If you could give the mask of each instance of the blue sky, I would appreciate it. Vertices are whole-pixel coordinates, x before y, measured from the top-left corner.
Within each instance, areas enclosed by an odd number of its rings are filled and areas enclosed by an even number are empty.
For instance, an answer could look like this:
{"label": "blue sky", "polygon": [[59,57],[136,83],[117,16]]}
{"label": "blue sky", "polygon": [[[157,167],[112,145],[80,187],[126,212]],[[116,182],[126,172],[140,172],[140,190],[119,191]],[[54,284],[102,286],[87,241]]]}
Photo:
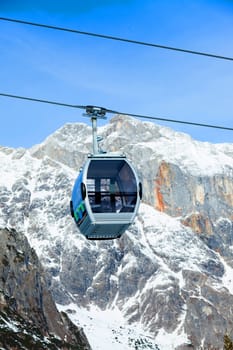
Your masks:
{"label": "blue sky", "polygon": [[[0,92],[80,105],[96,105],[125,112],[233,127],[232,109],[233,95],[233,62],[124,43],[18,24],[0,21]],[[119,37],[233,57],[233,1],[201,0],[115,0],[82,0],[39,0],[35,1],[25,0],[0,0],[0,17],[7,17],[113,36]],[[82,116],[82,110],[70,109],[0,97],[0,114],[1,118],[0,145],[15,147],[28,147],[41,142],[50,134],[67,122],[90,122]],[[162,123],[176,130],[188,133],[195,139],[212,142],[233,142],[233,131],[225,131],[167,123]]]}

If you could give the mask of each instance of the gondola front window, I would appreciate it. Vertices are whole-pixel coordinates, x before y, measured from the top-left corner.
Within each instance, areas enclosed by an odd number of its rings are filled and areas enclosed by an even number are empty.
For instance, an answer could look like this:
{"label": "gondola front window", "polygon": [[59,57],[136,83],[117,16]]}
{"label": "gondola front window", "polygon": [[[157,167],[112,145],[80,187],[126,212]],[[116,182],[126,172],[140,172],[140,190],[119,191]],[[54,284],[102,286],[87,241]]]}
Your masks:
{"label": "gondola front window", "polygon": [[97,179],[88,179],[87,184],[87,188],[88,192],[89,202],[94,213],[103,212],[119,212],[122,207],[122,202],[117,182],[111,178],[99,178]]}
{"label": "gondola front window", "polygon": [[127,212],[133,212],[134,210],[137,198],[137,186],[134,174],[128,163],[123,160],[93,160],[90,165],[87,176],[87,189],[89,201],[93,213],[105,213],[112,212],[110,213]]}

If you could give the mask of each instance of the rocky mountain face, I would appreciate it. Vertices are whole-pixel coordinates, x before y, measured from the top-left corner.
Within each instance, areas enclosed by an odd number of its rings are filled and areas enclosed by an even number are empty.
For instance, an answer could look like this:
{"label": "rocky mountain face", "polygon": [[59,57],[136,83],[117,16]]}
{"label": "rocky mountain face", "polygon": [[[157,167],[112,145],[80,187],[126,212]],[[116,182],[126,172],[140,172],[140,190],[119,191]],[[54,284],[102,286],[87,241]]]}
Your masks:
{"label": "rocky mountain face", "polygon": [[18,234],[15,230],[1,229],[0,234],[1,243],[0,249],[0,348],[9,349],[81,349],[86,350],[90,349],[88,342],[82,330],[73,325],[69,320],[65,314],[60,314],[57,309],[52,298],[51,294],[48,290],[44,272],[35,252],[29,245],[26,238]]}
{"label": "rocky mountain face", "polygon": [[[80,235],[69,214],[69,203],[72,187],[80,167],[91,150],[91,128],[84,124],[67,124],[45,140],[42,144],[28,150],[0,148],[0,226],[13,228],[27,239],[38,255],[48,277],[49,288],[57,305],[65,309],[72,319],[72,305],[87,309],[93,305],[102,310],[119,310],[127,322],[141,327],[143,332],[148,332],[153,339],[154,349],[222,349],[224,334],[233,337],[232,311],[233,299],[233,213],[233,144],[216,145],[194,141],[188,135],[177,133],[170,129],[117,115],[107,126],[99,128],[99,134],[103,137],[102,148],[106,150],[124,152],[133,163],[143,184],[143,200],[136,221],[119,240],[112,241],[90,242]],[[94,350],[96,344],[91,344]]]}

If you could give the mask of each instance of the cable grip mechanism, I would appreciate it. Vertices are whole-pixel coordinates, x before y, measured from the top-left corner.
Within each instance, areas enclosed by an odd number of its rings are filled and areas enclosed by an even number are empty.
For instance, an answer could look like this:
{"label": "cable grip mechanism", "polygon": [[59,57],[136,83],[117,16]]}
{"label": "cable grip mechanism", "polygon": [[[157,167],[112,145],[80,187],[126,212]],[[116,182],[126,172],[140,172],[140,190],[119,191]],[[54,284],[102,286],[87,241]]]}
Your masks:
{"label": "cable grip mechanism", "polygon": [[105,108],[101,107],[93,106],[89,105],[87,106],[86,107],[86,114],[87,116],[92,118],[93,117],[97,118],[106,119],[106,114],[107,110]]}

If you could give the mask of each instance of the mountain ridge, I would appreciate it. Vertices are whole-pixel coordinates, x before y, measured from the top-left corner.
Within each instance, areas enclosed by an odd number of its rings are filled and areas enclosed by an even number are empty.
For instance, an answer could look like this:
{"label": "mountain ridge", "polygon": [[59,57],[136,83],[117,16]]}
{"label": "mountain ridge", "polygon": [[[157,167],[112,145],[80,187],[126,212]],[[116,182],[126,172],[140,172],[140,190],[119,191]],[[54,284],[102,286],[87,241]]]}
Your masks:
{"label": "mountain ridge", "polygon": [[61,349],[66,350],[71,349],[90,350],[90,347],[82,329],[76,327],[67,319],[65,314],[59,313],[48,290],[46,279],[45,275],[34,250],[30,248],[25,236],[19,235],[16,231],[7,229],[0,229],[0,237],[1,241],[0,254],[0,322],[0,345],[7,349]]}

